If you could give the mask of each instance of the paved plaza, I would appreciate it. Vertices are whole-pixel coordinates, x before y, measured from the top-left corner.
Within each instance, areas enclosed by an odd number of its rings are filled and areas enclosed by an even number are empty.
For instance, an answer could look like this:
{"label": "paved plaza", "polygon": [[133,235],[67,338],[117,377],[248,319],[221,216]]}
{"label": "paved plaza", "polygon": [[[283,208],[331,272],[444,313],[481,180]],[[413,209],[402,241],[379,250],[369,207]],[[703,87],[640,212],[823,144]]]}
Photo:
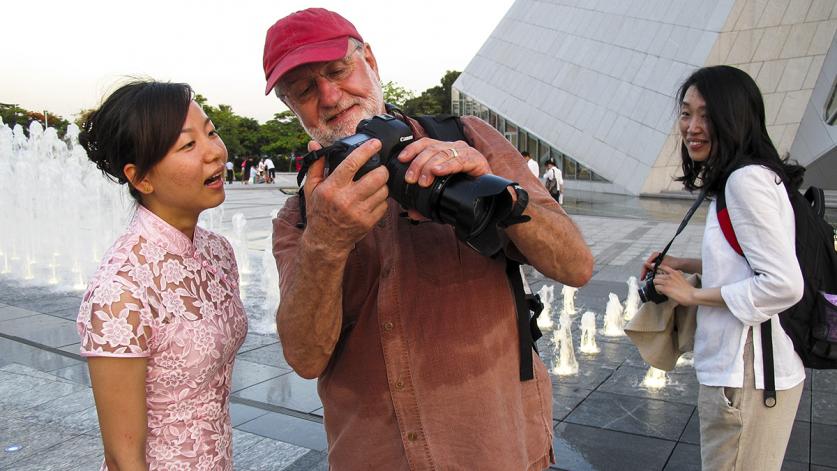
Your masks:
{"label": "paved plaza", "polygon": [[[596,336],[601,352],[592,356],[578,352],[580,315],[588,310],[597,313],[597,325],[601,327],[609,292],[625,301],[628,276],[636,275],[645,256],[665,246],[691,202],[684,200],[662,200],[602,195],[567,196],[565,206],[581,229],[596,258],[593,281],[578,291],[573,327],[579,373],[571,376],[552,376],[557,470],[700,470],[698,422],[696,408],[698,384],[690,365],[677,366],[663,389],[650,389],[640,385],[648,368],[628,338]],[[79,354],[79,342],[74,323],[82,293],[26,284],[0,276],[0,470],[96,470],[102,459],[102,448],[86,364]],[[316,381],[302,379],[289,369],[273,329],[273,313],[267,306],[265,289],[256,278],[270,243],[270,214],[288,198],[282,188],[293,187],[293,175],[280,175],[274,185],[229,186],[220,231],[230,233],[232,215],[242,213],[247,219],[247,238],[252,275],[243,274],[242,287],[252,328],[238,354],[233,377],[231,406],[235,470],[327,470],[327,445],[322,424],[322,407],[316,392]],[[809,371],[785,460],[784,470],[837,470],[837,371]],[[695,257],[699,255],[705,206],[674,244],[671,254]],[[550,331],[538,343],[542,358],[551,369],[555,356]],[[552,282],[529,268],[527,276],[534,292]],[[556,307],[551,314],[557,325],[561,286],[555,282]]]}

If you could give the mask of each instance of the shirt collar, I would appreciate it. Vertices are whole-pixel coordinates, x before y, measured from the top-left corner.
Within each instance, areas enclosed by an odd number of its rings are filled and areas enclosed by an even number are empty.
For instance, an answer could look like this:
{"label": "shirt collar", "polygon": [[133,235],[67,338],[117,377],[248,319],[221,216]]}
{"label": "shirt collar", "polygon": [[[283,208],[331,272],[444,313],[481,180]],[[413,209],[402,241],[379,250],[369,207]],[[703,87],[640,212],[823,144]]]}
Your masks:
{"label": "shirt collar", "polygon": [[182,256],[193,255],[197,249],[196,247],[203,238],[203,229],[196,225],[193,240],[191,240],[183,233],[143,206],[138,204],[137,209],[131,224],[132,228],[138,232],[145,238],[169,252],[175,255]]}

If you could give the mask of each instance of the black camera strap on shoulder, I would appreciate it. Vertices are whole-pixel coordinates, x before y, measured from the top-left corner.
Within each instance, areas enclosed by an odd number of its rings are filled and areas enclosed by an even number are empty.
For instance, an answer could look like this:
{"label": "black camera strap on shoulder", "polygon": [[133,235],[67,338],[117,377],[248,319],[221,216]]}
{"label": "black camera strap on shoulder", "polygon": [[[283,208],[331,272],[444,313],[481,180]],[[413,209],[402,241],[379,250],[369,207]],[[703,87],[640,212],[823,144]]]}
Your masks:
{"label": "black camera strap on shoulder", "polygon": [[656,272],[675,239],[684,229],[698,208],[705,198],[706,194],[706,190],[704,188],[699,194],[697,198],[684,217],[679,226],[675,234],[660,254],[655,258],[653,271]]}

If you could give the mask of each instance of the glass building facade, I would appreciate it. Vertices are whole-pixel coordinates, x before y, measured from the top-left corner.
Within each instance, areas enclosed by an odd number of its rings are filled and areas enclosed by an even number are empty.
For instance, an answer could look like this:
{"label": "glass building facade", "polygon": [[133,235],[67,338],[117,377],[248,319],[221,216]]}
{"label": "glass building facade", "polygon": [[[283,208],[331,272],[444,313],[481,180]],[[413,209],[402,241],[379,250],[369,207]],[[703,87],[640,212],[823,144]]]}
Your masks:
{"label": "glass building facade", "polygon": [[600,176],[568,155],[562,152],[516,124],[495,112],[476,100],[458,90],[453,89],[452,112],[455,116],[470,115],[479,117],[503,134],[520,152],[528,151],[531,157],[538,162],[542,173],[547,160],[552,159],[561,170],[564,179],[610,183],[607,179]]}

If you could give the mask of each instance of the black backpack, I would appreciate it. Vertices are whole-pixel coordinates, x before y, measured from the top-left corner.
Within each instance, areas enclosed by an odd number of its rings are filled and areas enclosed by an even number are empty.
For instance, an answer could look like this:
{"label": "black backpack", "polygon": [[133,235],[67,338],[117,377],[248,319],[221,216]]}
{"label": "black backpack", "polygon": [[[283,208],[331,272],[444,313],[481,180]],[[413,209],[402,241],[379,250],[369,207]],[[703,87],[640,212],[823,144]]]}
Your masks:
{"label": "black backpack", "polygon": [[[795,224],[796,254],[804,280],[804,295],[798,303],[779,314],[780,323],[790,338],[805,367],[817,369],[837,369],[837,247],[837,236],[834,229],[824,218],[825,202],[823,189],[811,186],[804,195],[798,191],[787,191],[794,213]],[[763,322],[761,326],[765,375],[765,406],[772,407],[775,403],[775,384],[773,370],[772,336],[769,322]],[[740,255],[746,258],[737,240],[726,207],[723,189],[717,195],[716,210],[719,224],[728,243]]]}

